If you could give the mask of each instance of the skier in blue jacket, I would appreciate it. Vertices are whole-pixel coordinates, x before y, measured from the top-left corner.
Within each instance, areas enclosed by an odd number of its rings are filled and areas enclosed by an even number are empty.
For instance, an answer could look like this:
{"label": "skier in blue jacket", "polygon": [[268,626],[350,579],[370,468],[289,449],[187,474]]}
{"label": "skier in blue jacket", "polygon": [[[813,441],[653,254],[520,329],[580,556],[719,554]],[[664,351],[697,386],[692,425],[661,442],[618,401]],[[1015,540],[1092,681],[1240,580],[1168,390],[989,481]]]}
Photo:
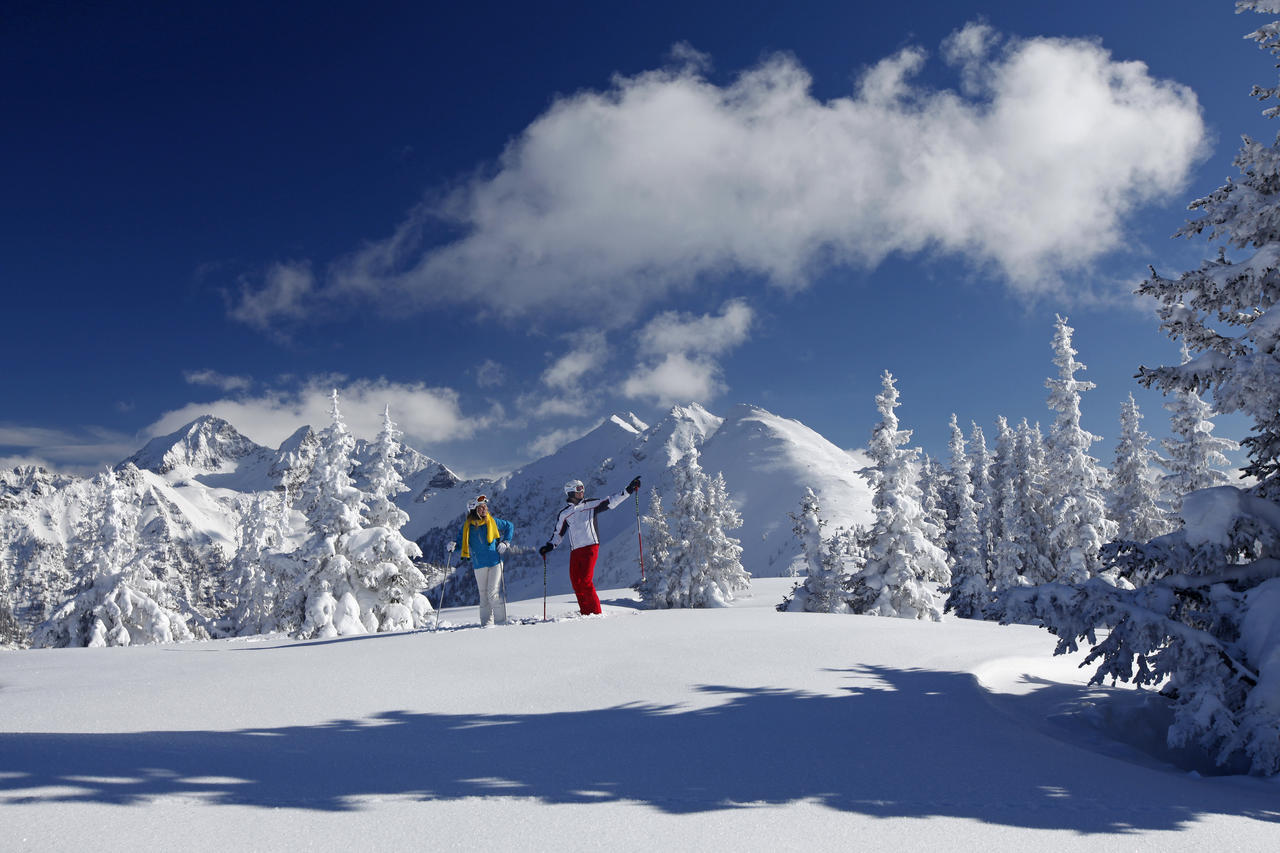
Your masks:
{"label": "skier in blue jacket", "polygon": [[449,551],[460,547],[462,559],[470,559],[479,591],[479,611],[481,627],[487,627],[495,622],[502,625],[507,622],[505,602],[500,592],[503,568],[502,556],[507,552],[514,530],[513,525],[490,514],[486,495],[480,495],[468,502],[468,513],[455,542],[450,543]]}

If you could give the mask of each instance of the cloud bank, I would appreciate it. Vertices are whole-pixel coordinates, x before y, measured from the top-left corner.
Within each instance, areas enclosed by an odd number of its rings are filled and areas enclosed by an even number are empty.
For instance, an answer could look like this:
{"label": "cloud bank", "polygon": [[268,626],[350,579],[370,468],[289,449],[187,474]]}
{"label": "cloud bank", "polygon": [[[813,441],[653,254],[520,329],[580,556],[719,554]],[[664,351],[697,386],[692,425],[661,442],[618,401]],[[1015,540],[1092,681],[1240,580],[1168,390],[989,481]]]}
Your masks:
{"label": "cloud bank", "polygon": [[[873,267],[890,254],[941,253],[993,272],[1018,294],[1033,295],[1060,288],[1062,272],[1084,269],[1124,240],[1125,215],[1137,206],[1181,192],[1207,138],[1196,96],[1185,86],[1153,78],[1142,62],[1117,61],[1095,41],[1050,38],[1004,39],[985,25],[971,24],[945,41],[940,55],[958,77],[958,90],[931,90],[915,82],[928,57],[921,48],[907,48],[865,70],[852,94],[824,102],[813,97],[811,76],[793,56],[776,55],[721,87],[707,80],[696,54],[683,65],[615,79],[609,89],[563,96],[512,141],[490,173],[414,210],[394,234],[341,258],[319,279],[302,261],[278,265],[260,290],[246,291],[232,315],[256,325],[303,315],[301,300],[361,298],[426,306],[464,300],[511,319],[555,310],[628,319],[671,291],[731,273],[747,273],[784,288],[799,288],[833,265]],[[424,225],[444,220],[463,236],[445,245],[424,246]]]}
{"label": "cloud bank", "polygon": [[624,382],[623,395],[633,399],[648,399],[660,406],[691,402],[707,403],[724,391],[717,357],[746,341],[754,316],[752,309],[742,300],[732,300],[723,306],[720,314],[696,316],[675,312],[665,312],[650,320],[638,333],[641,366]]}

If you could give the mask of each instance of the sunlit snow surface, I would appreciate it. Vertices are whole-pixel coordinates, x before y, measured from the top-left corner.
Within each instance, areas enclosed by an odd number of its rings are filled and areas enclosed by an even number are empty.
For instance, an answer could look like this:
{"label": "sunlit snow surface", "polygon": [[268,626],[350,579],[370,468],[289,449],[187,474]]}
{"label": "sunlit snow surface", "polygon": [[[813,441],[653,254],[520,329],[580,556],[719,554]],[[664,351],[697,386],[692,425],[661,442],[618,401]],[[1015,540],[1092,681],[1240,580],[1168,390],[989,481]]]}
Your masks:
{"label": "sunlit snow surface", "polygon": [[6,850],[95,849],[110,838],[140,848],[293,850],[424,849],[688,850],[874,849],[918,845],[991,850],[1277,849],[1280,845],[1280,783],[1247,777],[1202,775],[1185,769],[1195,756],[1168,755],[1158,737],[1159,701],[1121,688],[1089,688],[1076,661],[1050,657],[1054,639],[1039,629],[950,619],[941,624],[885,618],[776,613],[789,581],[763,578],[737,607],[703,611],[640,611],[627,590],[606,591],[604,617],[578,617],[568,598],[537,599],[510,603],[517,625],[479,629],[474,608],[446,609],[441,630],[310,642],[258,638],[141,648],[0,652],[0,837]]}

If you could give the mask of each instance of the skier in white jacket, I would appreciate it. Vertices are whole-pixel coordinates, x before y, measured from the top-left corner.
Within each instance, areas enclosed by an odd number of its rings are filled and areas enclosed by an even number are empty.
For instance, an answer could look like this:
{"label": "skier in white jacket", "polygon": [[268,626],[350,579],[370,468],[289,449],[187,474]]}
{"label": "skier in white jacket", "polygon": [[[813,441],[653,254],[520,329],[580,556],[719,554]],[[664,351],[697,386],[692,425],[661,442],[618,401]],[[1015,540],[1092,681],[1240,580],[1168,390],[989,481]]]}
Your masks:
{"label": "skier in white jacket", "polygon": [[599,548],[599,537],[596,520],[598,514],[626,501],[627,497],[640,489],[640,477],[635,477],[622,493],[603,499],[585,499],[583,482],[573,479],[565,484],[567,505],[560,511],[551,539],[538,550],[544,558],[568,535],[570,544],[570,578],[582,615],[601,614],[601,606],[593,580],[594,570]]}

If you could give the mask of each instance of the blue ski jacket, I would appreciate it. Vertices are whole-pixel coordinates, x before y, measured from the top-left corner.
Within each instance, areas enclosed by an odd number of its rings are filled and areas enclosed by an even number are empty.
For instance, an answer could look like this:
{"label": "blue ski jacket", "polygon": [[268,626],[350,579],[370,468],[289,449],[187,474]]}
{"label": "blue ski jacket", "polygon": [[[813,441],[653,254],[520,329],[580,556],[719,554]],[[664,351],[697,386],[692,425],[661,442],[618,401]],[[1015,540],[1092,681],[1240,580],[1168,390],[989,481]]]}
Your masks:
{"label": "blue ski jacket", "polygon": [[468,526],[465,521],[455,540],[455,544],[460,553],[464,531],[470,529],[470,536],[468,547],[472,568],[482,568],[495,565],[503,561],[497,547],[500,542],[511,542],[514,531],[512,523],[495,517],[493,517],[499,532],[499,537],[492,542],[487,542],[486,526]]}

